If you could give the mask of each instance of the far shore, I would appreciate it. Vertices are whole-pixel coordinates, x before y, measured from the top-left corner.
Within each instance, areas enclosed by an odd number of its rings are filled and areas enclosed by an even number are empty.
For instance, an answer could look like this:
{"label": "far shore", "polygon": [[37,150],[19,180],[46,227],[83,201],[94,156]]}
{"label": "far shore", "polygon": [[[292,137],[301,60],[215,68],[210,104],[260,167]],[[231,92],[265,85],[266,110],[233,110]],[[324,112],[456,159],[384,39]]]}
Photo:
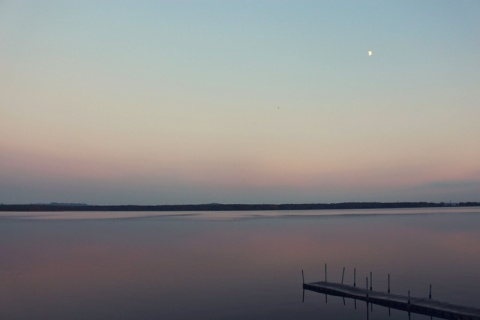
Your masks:
{"label": "far shore", "polygon": [[407,208],[463,207],[473,207],[480,206],[480,202],[460,202],[456,203],[448,202],[345,202],[341,203],[315,203],[293,204],[222,204],[218,203],[202,204],[172,205],[91,205],[79,203],[60,203],[38,204],[0,204],[0,211],[27,212],[52,211],[250,211],[273,210],[321,210],[344,209],[384,209]]}

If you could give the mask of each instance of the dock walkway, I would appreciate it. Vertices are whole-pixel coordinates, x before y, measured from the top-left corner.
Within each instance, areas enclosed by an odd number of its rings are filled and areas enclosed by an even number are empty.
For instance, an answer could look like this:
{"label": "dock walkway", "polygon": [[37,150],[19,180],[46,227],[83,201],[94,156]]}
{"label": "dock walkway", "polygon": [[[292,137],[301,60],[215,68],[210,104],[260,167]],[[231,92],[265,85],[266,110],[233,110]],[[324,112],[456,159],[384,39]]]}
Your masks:
{"label": "dock walkway", "polygon": [[335,296],[350,298],[395,309],[401,310],[409,312],[446,319],[457,319],[480,320],[480,309],[455,305],[444,302],[433,300],[429,298],[423,298],[411,297],[388,293],[359,288],[359,287],[335,283],[320,281],[321,282],[307,283],[303,283],[303,289]]}

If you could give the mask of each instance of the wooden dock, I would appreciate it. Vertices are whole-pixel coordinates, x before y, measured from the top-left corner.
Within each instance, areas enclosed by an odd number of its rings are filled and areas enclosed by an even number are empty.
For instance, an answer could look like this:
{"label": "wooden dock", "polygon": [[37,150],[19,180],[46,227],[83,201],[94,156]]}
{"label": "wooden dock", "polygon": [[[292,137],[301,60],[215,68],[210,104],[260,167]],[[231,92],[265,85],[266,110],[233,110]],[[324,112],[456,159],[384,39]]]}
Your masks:
{"label": "wooden dock", "polygon": [[322,282],[307,283],[303,283],[303,289],[335,296],[365,301],[369,303],[403,311],[445,319],[457,319],[480,320],[480,309],[455,305],[439,301],[433,300],[429,298],[421,298],[405,296],[383,292],[375,291],[366,289],[362,289],[358,287],[336,283],[321,281]]}

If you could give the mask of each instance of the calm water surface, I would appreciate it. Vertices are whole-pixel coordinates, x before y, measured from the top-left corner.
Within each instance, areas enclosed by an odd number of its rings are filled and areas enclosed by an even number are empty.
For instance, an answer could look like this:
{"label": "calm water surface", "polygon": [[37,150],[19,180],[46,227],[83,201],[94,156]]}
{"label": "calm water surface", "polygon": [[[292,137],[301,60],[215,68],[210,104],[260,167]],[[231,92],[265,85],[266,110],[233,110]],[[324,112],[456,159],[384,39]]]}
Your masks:
{"label": "calm water surface", "polygon": [[[341,281],[342,269],[346,267],[345,282],[353,284],[353,267],[357,268],[357,278],[363,279],[373,271],[373,289],[387,290],[387,273],[391,274],[393,293],[405,294],[410,290],[413,296],[428,296],[429,283],[433,285],[433,298],[457,304],[480,307],[480,208],[439,208],[430,209],[295,211],[215,212],[153,212],[17,213],[0,213],[0,319],[265,319],[366,319],[366,306],[358,301],[356,310],[353,301],[335,297],[329,297],[313,292],[306,292],[303,304],[301,269],[305,271],[306,282],[324,280],[324,264],[328,263],[329,281]],[[369,319],[388,319],[388,309],[374,306]],[[408,319],[408,314],[393,309],[390,319]],[[413,314],[412,319],[429,319]]]}

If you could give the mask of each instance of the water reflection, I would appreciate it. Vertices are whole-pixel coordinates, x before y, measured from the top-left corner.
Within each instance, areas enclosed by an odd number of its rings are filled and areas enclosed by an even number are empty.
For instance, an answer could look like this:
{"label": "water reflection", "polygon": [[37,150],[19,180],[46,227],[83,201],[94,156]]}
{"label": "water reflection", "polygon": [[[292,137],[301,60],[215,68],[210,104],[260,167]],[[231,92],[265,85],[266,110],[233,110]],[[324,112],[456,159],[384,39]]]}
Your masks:
{"label": "water reflection", "polygon": [[[353,267],[357,269],[359,279],[371,271],[376,275],[374,286],[387,288],[387,272],[392,273],[392,290],[399,293],[411,289],[414,294],[424,292],[430,283],[435,283],[435,298],[469,306],[480,305],[480,233],[480,215],[455,213],[442,215],[293,217],[231,220],[148,219],[144,218],[91,220],[68,220],[4,219],[0,221],[0,319],[182,319],[186,318],[207,319],[255,319],[268,318],[285,319],[354,318],[365,308],[359,302],[357,311],[347,309],[350,301],[331,299],[321,308],[308,294],[303,305],[299,300],[301,275],[298,270],[305,269],[305,281],[315,281],[321,278],[325,261],[329,263],[329,280],[341,282],[343,266],[352,266],[345,274],[345,283],[353,283]],[[378,308],[369,316],[388,315]]]}

